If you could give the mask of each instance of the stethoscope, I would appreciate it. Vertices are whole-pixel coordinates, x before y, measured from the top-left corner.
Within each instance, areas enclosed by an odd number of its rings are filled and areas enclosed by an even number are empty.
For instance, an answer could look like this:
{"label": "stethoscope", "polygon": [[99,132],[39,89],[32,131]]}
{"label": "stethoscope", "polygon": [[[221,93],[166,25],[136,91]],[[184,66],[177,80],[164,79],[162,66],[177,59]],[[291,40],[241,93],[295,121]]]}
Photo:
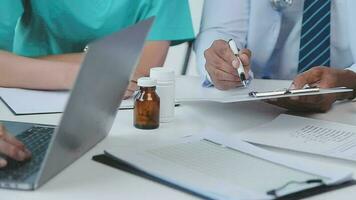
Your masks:
{"label": "stethoscope", "polygon": [[278,11],[283,11],[281,10],[288,8],[286,7],[290,7],[293,3],[293,0],[271,0],[271,2],[272,8]]}

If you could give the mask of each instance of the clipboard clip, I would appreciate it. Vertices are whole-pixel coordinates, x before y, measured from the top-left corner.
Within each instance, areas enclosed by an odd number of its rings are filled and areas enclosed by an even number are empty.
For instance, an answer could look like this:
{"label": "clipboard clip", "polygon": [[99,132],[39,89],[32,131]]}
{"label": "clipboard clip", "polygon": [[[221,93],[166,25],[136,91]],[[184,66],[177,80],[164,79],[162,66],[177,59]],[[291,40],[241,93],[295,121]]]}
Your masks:
{"label": "clipboard clip", "polygon": [[279,192],[284,189],[290,185],[295,184],[301,185],[306,184],[311,184],[318,183],[322,185],[324,185],[324,183],[322,179],[309,179],[311,180],[301,181],[290,181],[278,188],[270,190],[266,192],[268,194],[266,195],[271,195],[275,197],[275,198],[279,197],[278,195],[278,191]]}
{"label": "clipboard clip", "polygon": [[287,89],[272,91],[263,92],[259,92],[253,91],[249,93],[249,96],[257,98],[260,97],[268,97],[277,96],[293,94],[311,93],[315,92],[319,92],[320,90],[320,88],[316,87],[305,87],[307,88],[299,89]]}

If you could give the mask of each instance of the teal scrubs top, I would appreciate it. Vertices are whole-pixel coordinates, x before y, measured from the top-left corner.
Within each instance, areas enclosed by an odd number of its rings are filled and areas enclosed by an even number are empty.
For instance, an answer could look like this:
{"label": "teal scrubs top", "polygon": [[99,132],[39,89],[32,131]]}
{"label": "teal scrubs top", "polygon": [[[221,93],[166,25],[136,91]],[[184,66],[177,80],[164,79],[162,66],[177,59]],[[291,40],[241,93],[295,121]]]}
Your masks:
{"label": "teal scrubs top", "polygon": [[21,0],[1,0],[0,5],[0,50],[12,51],[13,45],[14,33],[15,29],[18,19],[22,14],[23,10],[22,8],[22,4]]}
{"label": "teal scrubs top", "polygon": [[60,54],[74,52],[82,52],[85,46],[92,41],[99,38],[127,27],[152,16],[156,16],[156,20],[147,39],[153,41],[163,40],[172,41],[172,45],[178,44],[185,41],[194,39],[194,34],[188,1],[186,0],[49,0],[23,0],[23,13],[16,26],[13,47],[13,52],[19,55],[34,57],[52,54]]}

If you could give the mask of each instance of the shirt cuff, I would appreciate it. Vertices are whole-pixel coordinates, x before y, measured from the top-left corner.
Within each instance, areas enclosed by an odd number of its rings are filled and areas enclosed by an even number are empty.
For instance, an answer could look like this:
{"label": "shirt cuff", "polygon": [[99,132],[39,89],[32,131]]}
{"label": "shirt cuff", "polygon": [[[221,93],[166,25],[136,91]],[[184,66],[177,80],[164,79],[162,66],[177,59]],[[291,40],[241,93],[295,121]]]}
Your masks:
{"label": "shirt cuff", "polygon": [[[205,76],[205,77],[202,82],[202,86],[205,87],[211,87],[215,85],[213,84],[210,76],[207,72]],[[254,79],[254,75],[252,71],[250,69],[249,74],[249,79],[245,82],[247,82],[247,85],[251,83],[250,82]],[[243,85],[239,86],[239,87],[243,87],[241,86]]]}
{"label": "shirt cuff", "polygon": [[206,74],[204,79],[202,83],[202,86],[205,87],[210,87],[214,86],[212,82],[211,78],[209,74]]}
{"label": "shirt cuff", "polygon": [[345,70],[349,70],[355,72],[356,74],[356,64],[351,65],[350,67],[346,68],[345,69]]}

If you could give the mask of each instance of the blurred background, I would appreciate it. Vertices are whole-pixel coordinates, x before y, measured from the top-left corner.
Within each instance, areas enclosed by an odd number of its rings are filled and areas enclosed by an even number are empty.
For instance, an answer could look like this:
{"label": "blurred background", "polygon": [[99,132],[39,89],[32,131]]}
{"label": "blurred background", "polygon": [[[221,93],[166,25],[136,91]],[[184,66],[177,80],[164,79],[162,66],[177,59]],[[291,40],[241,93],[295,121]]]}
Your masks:
{"label": "blurred background", "polygon": [[[189,49],[188,47],[188,43],[186,43],[176,46],[170,48],[167,59],[164,66],[173,69],[177,75],[182,74],[183,71],[186,71],[187,76],[188,75],[198,75],[198,73],[196,69],[196,62],[194,52],[191,52],[189,61],[186,65],[187,69],[185,70],[184,69],[185,62],[187,55],[186,55]],[[194,31],[197,36],[198,31],[199,33],[200,22],[204,0],[189,0],[190,7],[193,21]]]}

